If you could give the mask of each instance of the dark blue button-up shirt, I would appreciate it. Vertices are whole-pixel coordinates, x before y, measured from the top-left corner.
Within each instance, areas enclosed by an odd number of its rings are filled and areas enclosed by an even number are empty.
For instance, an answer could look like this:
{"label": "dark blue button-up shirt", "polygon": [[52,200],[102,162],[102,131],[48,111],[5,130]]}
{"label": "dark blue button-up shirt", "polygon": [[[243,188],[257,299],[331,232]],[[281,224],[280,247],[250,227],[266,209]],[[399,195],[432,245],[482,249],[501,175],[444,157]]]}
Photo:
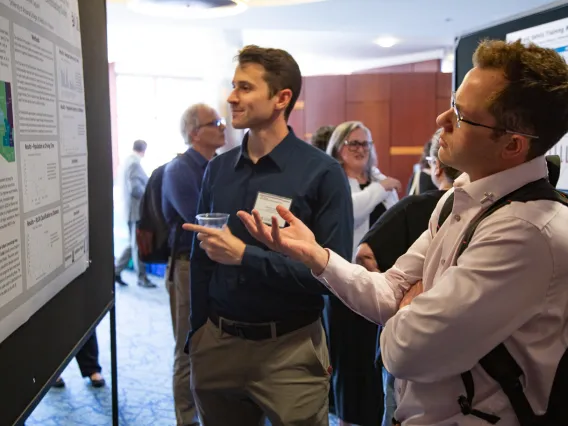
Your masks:
{"label": "dark blue button-up shirt", "polygon": [[350,191],[346,176],[339,163],[326,154],[297,138],[291,130],[284,140],[254,165],[247,153],[247,134],[241,145],[212,160],[206,169],[198,209],[198,213],[213,212],[230,214],[229,227],[233,234],[247,244],[241,266],[227,266],[213,262],[200,247],[196,238],[193,244],[191,278],[191,325],[194,332],[206,322],[210,311],[232,320],[254,323],[287,320],[299,314],[319,314],[323,306],[323,294],[327,293],[324,286],[312,276],[311,271],[301,263],[268,249],[252,238],[236,214],[239,210],[252,211],[259,191],[292,199],[291,211],[311,229],[320,244],[337,252],[346,259],[351,259],[353,239],[353,215]]}
{"label": "dark blue button-up shirt", "polygon": [[[175,229],[181,219],[185,223],[194,223],[203,176],[206,167],[208,163],[207,159],[198,152],[190,148],[183,154],[179,155],[166,166],[162,180],[162,208],[165,219],[171,226],[170,238],[169,242],[171,248],[173,243]],[[177,253],[189,253],[191,248],[193,233],[182,230],[180,237]]]}

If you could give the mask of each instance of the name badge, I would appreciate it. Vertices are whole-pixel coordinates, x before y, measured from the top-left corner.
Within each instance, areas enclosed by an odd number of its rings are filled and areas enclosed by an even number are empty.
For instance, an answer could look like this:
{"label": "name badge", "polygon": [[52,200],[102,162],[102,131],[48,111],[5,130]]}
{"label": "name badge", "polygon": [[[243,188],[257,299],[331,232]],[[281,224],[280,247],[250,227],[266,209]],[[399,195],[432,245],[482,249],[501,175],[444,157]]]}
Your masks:
{"label": "name badge", "polygon": [[267,193],[259,192],[255,204],[254,209],[258,210],[263,222],[269,226],[272,224],[272,216],[277,217],[279,227],[281,228],[285,226],[286,222],[281,218],[276,209],[279,204],[288,209],[290,208],[293,199],[291,199]]}

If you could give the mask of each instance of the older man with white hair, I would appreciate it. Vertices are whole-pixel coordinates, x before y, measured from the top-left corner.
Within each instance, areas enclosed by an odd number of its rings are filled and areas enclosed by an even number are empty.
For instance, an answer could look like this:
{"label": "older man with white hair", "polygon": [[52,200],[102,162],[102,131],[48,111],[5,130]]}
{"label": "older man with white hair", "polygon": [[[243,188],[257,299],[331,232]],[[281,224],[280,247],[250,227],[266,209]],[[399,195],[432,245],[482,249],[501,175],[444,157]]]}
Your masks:
{"label": "older man with white hair", "polygon": [[225,122],[212,107],[204,104],[196,104],[188,108],[182,115],[180,126],[181,133],[188,147],[185,153],[179,155],[167,165],[163,175],[162,190],[162,207],[165,218],[171,227],[170,242],[173,254],[169,264],[173,271],[167,273],[167,287],[170,297],[170,304],[175,344],[175,353],[173,379],[173,388],[177,426],[199,425],[194,401],[190,388],[190,358],[184,351],[185,342],[189,329],[190,284],[189,271],[189,258],[193,234],[181,230],[181,223],[194,222],[203,174],[208,163],[215,154],[216,150],[225,144]]}

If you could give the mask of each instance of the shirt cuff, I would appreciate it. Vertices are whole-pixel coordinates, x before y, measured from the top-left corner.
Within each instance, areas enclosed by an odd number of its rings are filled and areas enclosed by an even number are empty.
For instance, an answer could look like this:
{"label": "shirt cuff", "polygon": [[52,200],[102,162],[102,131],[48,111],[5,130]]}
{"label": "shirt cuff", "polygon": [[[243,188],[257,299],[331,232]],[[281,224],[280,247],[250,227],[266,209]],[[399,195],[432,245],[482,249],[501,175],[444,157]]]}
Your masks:
{"label": "shirt cuff", "polygon": [[241,265],[246,268],[253,269],[259,269],[262,264],[263,259],[266,257],[266,251],[263,249],[257,246],[247,244],[242,258]]}
{"label": "shirt cuff", "polygon": [[333,251],[326,248],[329,254],[328,262],[325,268],[321,274],[317,276],[312,270],[311,274],[335,294],[338,294],[334,287],[340,286],[347,281],[347,277],[342,274],[342,266],[345,266],[345,263],[351,264]]}

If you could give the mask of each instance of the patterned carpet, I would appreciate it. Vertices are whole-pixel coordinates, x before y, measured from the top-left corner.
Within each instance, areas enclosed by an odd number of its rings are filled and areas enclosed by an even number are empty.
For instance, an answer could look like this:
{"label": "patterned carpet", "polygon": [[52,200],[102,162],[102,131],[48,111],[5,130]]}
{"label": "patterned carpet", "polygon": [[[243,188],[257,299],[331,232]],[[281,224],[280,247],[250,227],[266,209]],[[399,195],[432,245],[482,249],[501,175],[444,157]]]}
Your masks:
{"label": "patterned carpet", "polygon": [[[131,286],[118,288],[116,293],[118,366],[119,410],[121,426],[175,426],[175,420],[171,387],[171,373],[173,344],[168,297],[161,278],[153,277],[154,282],[161,284],[155,289],[144,289],[135,285],[135,278],[133,274],[126,272],[122,275]],[[88,379],[82,379],[75,361],[71,362],[63,374],[67,386],[62,389],[51,389],[26,422],[26,426],[108,426],[112,424],[111,410],[109,321],[107,316],[98,327],[97,331],[100,353],[100,362],[108,385],[100,390],[90,387]],[[334,426],[338,424],[337,420],[331,418],[330,425]]]}

